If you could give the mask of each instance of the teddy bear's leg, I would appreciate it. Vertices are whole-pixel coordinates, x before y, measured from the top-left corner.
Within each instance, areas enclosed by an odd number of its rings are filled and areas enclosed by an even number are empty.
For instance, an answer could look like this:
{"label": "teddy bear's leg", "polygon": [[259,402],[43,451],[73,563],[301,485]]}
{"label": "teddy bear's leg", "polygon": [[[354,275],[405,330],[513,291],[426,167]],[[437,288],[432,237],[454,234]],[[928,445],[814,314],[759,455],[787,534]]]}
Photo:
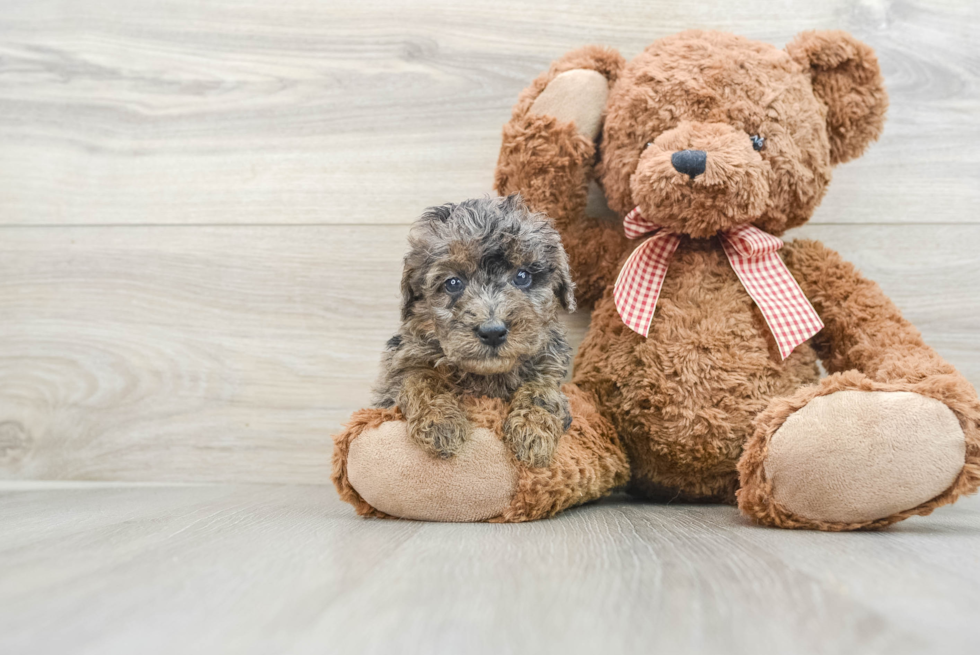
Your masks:
{"label": "teddy bear's leg", "polygon": [[739,508],[759,521],[773,526],[841,530],[883,527],[913,515],[922,515],[975,491],[980,483],[980,402],[971,384],[922,341],[921,336],[874,283],[863,278],[837,255],[816,242],[796,241],[786,249],[785,261],[827,326],[813,340],[831,376],[814,387],[803,388],[791,397],[774,399],[759,418],[739,464],[741,488],[738,493]]}
{"label": "teddy bear's leg", "polygon": [[441,459],[426,452],[409,436],[404,416],[396,409],[367,409],[356,412],[344,430],[334,437],[333,472],[332,478],[340,496],[363,516],[392,517],[437,521],[473,521],[516,522],[549,517],[569,507],[600,498],[629,479],[625,452],[612,426],[596,411],[593,397],[571,384],[562,388],[569,401],[572,423],[561,438],[550,466],[534,468],[519,462],[503,440],[503,424],[509,410],[501,400],[468,399],[465,404],[472,431],[454,459]]}
{"label": "teddy bear's leg", "polygon": [[475,427],[452,459],[442,459],[428,452],[409,434],[408,423],[398,410],[368,409],[357,412],[341,434],[334,437],[333,480],[342,499],[354,506],[359,515],[381,517],[393,517],[437,521],[483,521],[499,515],[509,507],[516,492],[517,473],[505,444],[485,426]]}
{"label": "teddy bear's leg", "polygon": [[595,140],[599,133],[609,88],[624,63],[622,57],[614,51],[596,46],[590,46],[567,53],[523,91],[503,132],[503,140],[495,175],[495,187],[500,195],[520,193],[532,210],[544,213],[553,219],[568,253],[579,302],[587,305],[595,301],[616,273],[615,268],[628,246],[620,223],[586,216],[589,183],[594,178]]}

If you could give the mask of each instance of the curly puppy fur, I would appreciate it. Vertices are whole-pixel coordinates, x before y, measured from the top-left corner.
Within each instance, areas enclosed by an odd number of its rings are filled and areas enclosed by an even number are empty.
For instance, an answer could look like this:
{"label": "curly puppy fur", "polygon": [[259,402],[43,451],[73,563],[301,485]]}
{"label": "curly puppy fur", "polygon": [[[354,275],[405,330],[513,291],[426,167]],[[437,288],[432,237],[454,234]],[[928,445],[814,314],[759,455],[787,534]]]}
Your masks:
{"label": "curly puppy fur", "polygon": [[[783,49],[722,32],[688,31],[657,41],[628,63],[613,50],[591,46],[568,53],[523,91],[505,128],[495,179],[498,193],[521,193],[532,209],[550,214],[563,237],[582,304],[595,304],[590,329],[576,357],[574,383],[597,396],[600,408],[624,441],[632,467],[631,491],[646,498],[735,501],[741,482],[737,462],[750,444],[741,477],[742,509],[762,523],[800,528],[804,523],[773,510],[757,465],[766,440],[790,410],[776,411],[818,379],[818,356],[830,372],[858,371],[839,380],[839,388],[863,389],[864,377],[891,390],[913,391],[942,400],[958,416],[968,444],[966,466],[951,491],[902,515],[923,512],[975,490],[980,479],[980,404],[969,382],[930,349],[875,283],[865,279],[831,251],[812,241],[791,241],[779,252],[827,327],[781,362],[766,323],[727,262],[716,232],[748,222],[776,236],[807,221],[827,191],[833,166],[859,156],[881,133],[888,101],[875,53],[844,32],[804,32]],[[601,184],[610,207],[621,215],[639,206],[644,216],[683,236],[664,281],[648,339],[625,328],[610,293],[620,267],[637,243],[624,238],[622,225],[586,215],[587,189],[592,178]],[[536,102],[555,77],[574,70],[596,71],[608,81],[601,138],[595,142],[559,111],[535,113]],[[674,168],[671,156],[684,149],[706,153],[705,171],[693,177]],[[869,525],[805,525],[825,529],[878,527]]]}
{"label": "curly puppy fur", "polygon": [[402,280],[402,326],[387,344],[374,406],[386,409],[397,405],[407,418],[411,437],[426,450],[446,459],[457,452],[469,432],[468,419],[460,401],[463,395],[497,398],[511,402],[504,428],[504,438],[520,461],[531,466],[545,466],[550,462],[559,438],[571,422],[567,399],[559,388],[571,356],[564,329],[558,318],[560,311],[574,309],[574,288],[559,234],[545,217],[530,212],[518,194],[502,198],[477,199],[428,209],[412,227]]}

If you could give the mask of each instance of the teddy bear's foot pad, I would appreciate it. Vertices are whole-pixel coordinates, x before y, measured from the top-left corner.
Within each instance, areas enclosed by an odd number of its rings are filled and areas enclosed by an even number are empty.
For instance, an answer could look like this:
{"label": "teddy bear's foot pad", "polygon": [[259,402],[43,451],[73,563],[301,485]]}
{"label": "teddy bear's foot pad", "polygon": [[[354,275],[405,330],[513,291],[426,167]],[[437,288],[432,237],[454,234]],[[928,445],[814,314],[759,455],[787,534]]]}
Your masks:
{"label": "teddy bear's foot pad", "polygon": [[407,435],[407,423],[403,421],[388,421],[375,428],[367,429],[350,444],[347,472],[350,483],[369,504],[388,515],[412,519],[453,522],[480,521],[498,516],[512,503],[517,483],[517,473],[506,445],[486,428],[474,428],[458,454],[450,459],[440,459],[419,449]]}
{"label": "teddy bear's foot pad", "polygon": [[602,74],[594,70],[580,69],[573,69],[557,75],[534,102],[530,110],[531,114],[552,116],[562,121],[574,122],[578,132],[589,139],[596,139],[601,129],[601,120],[608,95],[608,81]]}
{"label": "teddy bear's foot pad", "polygon": [[341,498],[350,503],[361,516],[392,517],[437,521],[473,521],[518,522],[547,518],[567,508],[600,498],[629,480],[629,466],[624,449],[612,425],[596,410],[594,396],[568,383],[562,389],[568,399],[573,422],[560,440],[550,466],[531,468],[518,461],[504,442],[503,427],[510,406],[499,399],[463,397],[471,430],[458,455],[444,461],[425,452],[408,434],[406,421],[399,410],[376,408],[357,410],[343,430],[334,436],[332,480]]}
{"label": "teddy bear's foot pad", "polygon": [[878,520],[918,506],[941,494],[953,484],[965,463],[965,437],[956,416],[946,405],[934,399],[910,392],[863,391],[846,390],[814,398],[806,406],[789,416],[772,437],[764,464],[766,476],[772,483],[772,499],[789,512],[805,519],[833,523],[861,523]]}

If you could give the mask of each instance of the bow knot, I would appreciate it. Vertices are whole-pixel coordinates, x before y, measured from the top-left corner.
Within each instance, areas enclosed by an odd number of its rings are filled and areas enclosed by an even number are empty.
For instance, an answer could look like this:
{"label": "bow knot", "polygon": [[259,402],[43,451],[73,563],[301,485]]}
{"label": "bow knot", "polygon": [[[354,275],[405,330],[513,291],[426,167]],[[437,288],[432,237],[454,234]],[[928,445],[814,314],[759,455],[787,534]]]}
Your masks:
{"label": "bow knot", "polygon": [[[722,246],[735,273],[762,313],[776,341],[783,360],[796,348],[823,328],[823,323],[776,252],[783,246],[782,240],[751,225],[741,225],[721,233]],[[645,236],[649,237],[633,251],[621,270],[614,287],[614,298],[617,310],[627,326],[644,337],[648,335],[656,305],[671,257],[681,242],[679,236],[644,218],[637,207],[624,217],[624,231],[628,238],[635,239]]]}

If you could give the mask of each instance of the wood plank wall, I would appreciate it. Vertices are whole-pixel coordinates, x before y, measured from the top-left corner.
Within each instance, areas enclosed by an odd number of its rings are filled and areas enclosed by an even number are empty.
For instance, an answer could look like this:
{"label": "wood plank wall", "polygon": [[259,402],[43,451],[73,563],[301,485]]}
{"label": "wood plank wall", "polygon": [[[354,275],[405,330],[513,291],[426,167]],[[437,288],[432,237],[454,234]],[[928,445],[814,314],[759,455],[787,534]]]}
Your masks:
{"label": "wood plank wall", "polygon": [[[20,0],[6,2],[0,20],[0,478],[325,483],[329,471],[330,435],[368,396],[382,345],[397,325],[398,280],[407,224],[426,206],[488,193],[502,126],[520,89],[564,51],[589,43],[613,44],[629,57],[657,38],[691,27],[726,29],[782,46],[802,29],[848,29],[878,51],[893,101],[884,137],[860,160],[840,167],[826,199],[810,224],[788,235],[822,239],[878,281],[935,347],[980,386],[980,48],[980,7],[970,0],[939,2],[864,0],[550,2],[435,2],[272,0],[92,0],[84,3]],[[569,319],[578,340],[588,324],[586,314]]]}

